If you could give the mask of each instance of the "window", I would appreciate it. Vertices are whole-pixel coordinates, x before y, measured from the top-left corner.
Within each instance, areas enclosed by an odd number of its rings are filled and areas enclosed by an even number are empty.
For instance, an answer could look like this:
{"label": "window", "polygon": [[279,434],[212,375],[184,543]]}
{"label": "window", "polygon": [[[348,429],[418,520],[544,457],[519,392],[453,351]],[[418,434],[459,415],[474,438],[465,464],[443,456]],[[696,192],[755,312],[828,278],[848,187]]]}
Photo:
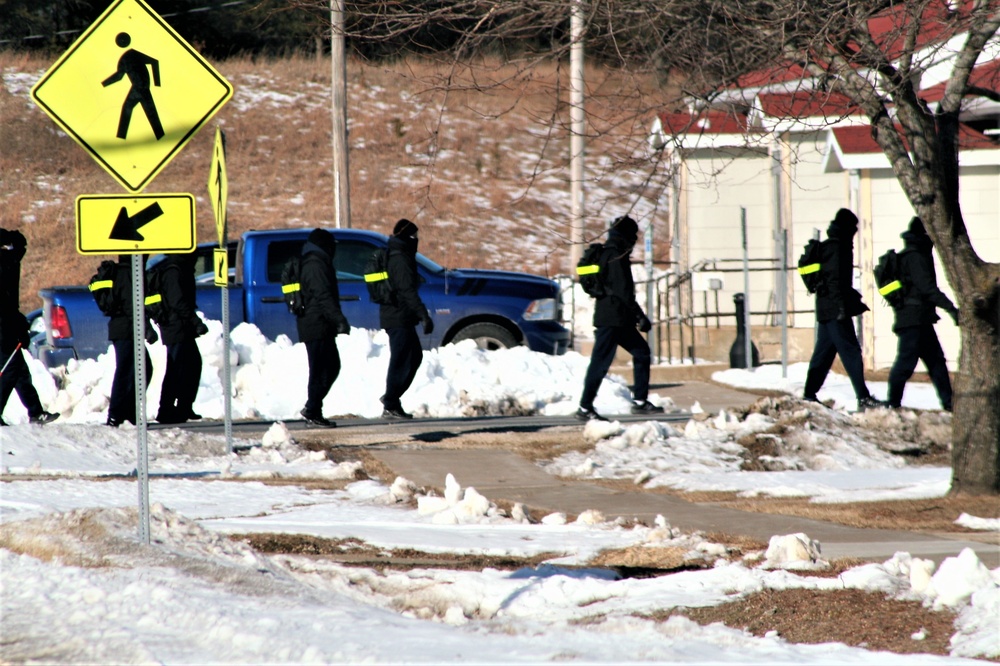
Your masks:
{"label": "window", "polygon": [[356,241],[337,242],[337,249],[334,263],[337,270],[337,277],[339,281],[363,281],[366,266],[376,247],[366,242]]}
{"label": "window", "polygon": [[285,265],[291,257],[300,255],[304,241],[300,240],[292,240],[290,241],[274,241],[268,244],[267,251],[267,278],[268,282],[280,283],[283,269]]}
{"label": "window", "polygon": [[[363,281],[364,269],[376,246],[366,242],[350,240],[351,241],[338,241],[334,261],[338,281]],[[271,282],[280,283],[282,270],[287,262],[291,257],[300,255],[305,241],[296,240],[292,241],[276,241],[269,243],[267,261],[267,280]]]}

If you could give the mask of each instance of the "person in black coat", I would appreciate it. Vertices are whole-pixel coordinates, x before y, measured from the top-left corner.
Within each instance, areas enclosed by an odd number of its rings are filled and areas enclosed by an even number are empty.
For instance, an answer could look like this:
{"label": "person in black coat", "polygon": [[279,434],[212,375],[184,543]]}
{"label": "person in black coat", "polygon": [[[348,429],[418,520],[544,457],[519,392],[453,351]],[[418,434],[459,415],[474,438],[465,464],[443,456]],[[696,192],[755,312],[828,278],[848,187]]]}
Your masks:
{"label": "person in black coat", "polygon": [[594,343],[576,417],[582,420],[607,420],[595,411],[593,403],[602,381],[611,366],[618,347],[622,347],[632,355],[634,380],[633,393],[635,402],[630,411],[635,414],[649,414],[662,413],[664,408],[651,404],[648,399],[651,353],[648,343],[640,333],[651,330],[651,322],[636,301],[630,258],[638,233],[637,223],[627,215],[615,219],[610,226],[607,239],[598,261],[605,295],[596,299],[593,323],[595,328]]}
{"label": "person in black coat", "polygon": [[383,418],[413,418],[402,408],[401,397],[410,386],[420,366],[423,355],[422,346],[415,327],[422,322],[424,336],[433,333],[433,322],[425,305],[418,295],[419,278],[416,261],[418,242],[418,227],[412,222],[404,218],[396,223],[388,243],[387,270],[392,296],[391,303],[380,305],[380,326],[389,334],[390,358],[387,373],[385,394],[380,399],[384,407]]}
{"label": "person in black coat", "polygon": [[889,374],[888,402],[891,407],[900,408],[905,385],[915,370],[918,360],[923,361],[944,410],[952,411],[952,390],[945,357],[934,327],[939,318],[935,309],[940,308],[949,313],[957,326],[959,321],[959,310],[938,287],[932,254],[933,243],[927,234],[921,219],[915,216],[903,234],[904,250],[899,253],[900,274],[904,285],[904,300],[899,307],[894,308],[895,319],[893,329],[898,338],[897,355]]}
{"label": "person in black coat", "polygon": [[817,396],[838,354],[850,379],[861,410],[887,405],[873,398],[865,382],[861,347],[851,318],[870,310],[862,301],[860,293],[853,288],[853,238],[858,228],[858,218],[852,211],[841,208],[836,214],[827,231],[828,238],[821,246],[821,262],[820,271],[822,283],[816,294],[817,338],[809,365],[804,390],[804,400],[818,402]]}
{"label": "person in black coat", "polygon": [[[0,228],[0,369],[0,416],[1,418],[11,393],[15,391],[28,413],[30,423],[43,425],[58,418],[58,414],[51,413],[45,410],[32,383],[28,366],[23,355],[23,350],[30,341],[29,326],[26,318],[19,310],[19,290],[21,261],[26,252],[27,240],[19,230],[12,231]],[[6,426],[5,422],[0,418],[0,426]]]}
{"label": "person in black coat", "polygon": [[[133,425],[137,424],[135,377],[135,361],[132,287],[131,270],[131,255],[120,255],[116,265],[111,287],[117,308],[108,321],[108,338],[114,347],[116,364],[109,401],[109,405],[106,425],[116,427],[127,421]],[[144,326],[146,342],[156,343],[158,336],[144,313]],[[148,353],[145,353],[145,377],[147,388],[152,375],[152,364]]]}
{"label": "person in black coat", "polygon": [[323,402],[340,372],[341,363],[335,335],[350,333],[350,326],[340,307],[339,290],[334,263],[336,241],[331,233],[323,229],[313,229],[302,249],[300,286],[305,312],[297,318],[297,329],[299,340],[305,344],[308,359],[309,373],[306,404],[300,413],[308,423],[325,427],[335,427],[336,423],[325,418],[322,413]]}
{"label": "person in black coat", "polygon": [[167,359],[156,420],[162,423],[177,424],[202,417],[192,410],[200,382],[202,367],[202,358],[195,339],[209,331],[197,313],[196,292],[194,271],[195,259],[194,254],[172,254],[153,270],[162,271],[162,298],[164,313],[159,322],[161,339],[167,350]]}

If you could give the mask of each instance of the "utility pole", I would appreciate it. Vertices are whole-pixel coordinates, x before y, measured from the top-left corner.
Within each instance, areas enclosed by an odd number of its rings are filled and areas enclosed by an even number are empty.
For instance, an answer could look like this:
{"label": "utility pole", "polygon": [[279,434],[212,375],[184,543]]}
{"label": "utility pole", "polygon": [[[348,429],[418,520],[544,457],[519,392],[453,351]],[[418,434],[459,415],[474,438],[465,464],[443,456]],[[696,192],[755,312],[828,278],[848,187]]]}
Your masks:
{"label": "utility pole", "polygon": [[585,125],[584,102],[584,52],[583,39],[584,25],[582,5],[583,0],[574,0],[571,13],[570,87],[571,153],[571,250],[569,271],[572,272],[582,255],[584,239],[584,205],[585,197],[583,188],[584,170],[584,141]]}
{"label": "utility pole", "polygon": [[331,70],[332,132],[333,171],[336,228],[351,228],[347,112],[346,73],[346,61],[344,27],[344,0],[330,0],[331,22]]}

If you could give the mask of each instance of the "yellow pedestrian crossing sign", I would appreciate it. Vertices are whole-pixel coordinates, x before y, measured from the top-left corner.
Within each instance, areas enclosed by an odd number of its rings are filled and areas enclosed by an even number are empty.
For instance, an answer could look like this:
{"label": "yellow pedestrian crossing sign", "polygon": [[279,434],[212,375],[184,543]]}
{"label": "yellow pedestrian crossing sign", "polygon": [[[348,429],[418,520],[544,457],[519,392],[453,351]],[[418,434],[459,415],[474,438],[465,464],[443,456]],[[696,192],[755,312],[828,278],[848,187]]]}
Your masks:
{"label": "yellow pedestrian crossing sign", "polygon": [[127,190],[141,192],[197,132],[232,96],[232,86],[198,53],[142,0],[116,0],[74,43],[31,89],[32,99]]}
{"label": "yellow pedestrian crossing sign", "polygon": [[76,200],[77,249],[80,254],[119,254],[190,253],[196,248],[196,213],[194,196],[184,193],[117,195],[80,195]]}

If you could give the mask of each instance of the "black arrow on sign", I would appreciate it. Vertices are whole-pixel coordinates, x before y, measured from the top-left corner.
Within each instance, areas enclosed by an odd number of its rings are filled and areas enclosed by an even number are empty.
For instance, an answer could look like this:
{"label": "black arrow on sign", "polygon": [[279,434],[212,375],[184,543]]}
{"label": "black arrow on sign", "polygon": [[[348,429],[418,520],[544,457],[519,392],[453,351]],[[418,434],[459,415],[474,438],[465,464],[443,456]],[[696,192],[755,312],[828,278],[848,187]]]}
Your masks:
{"label": "black arrow on sign", "polygon": [[128,215],[126,207],[122,206],[109,236],[110,240],[133,241],[141,241],[145,238],[137,231],[142,227],[162,215],[163,211],[158,202],[154,202],[133,216]]}

